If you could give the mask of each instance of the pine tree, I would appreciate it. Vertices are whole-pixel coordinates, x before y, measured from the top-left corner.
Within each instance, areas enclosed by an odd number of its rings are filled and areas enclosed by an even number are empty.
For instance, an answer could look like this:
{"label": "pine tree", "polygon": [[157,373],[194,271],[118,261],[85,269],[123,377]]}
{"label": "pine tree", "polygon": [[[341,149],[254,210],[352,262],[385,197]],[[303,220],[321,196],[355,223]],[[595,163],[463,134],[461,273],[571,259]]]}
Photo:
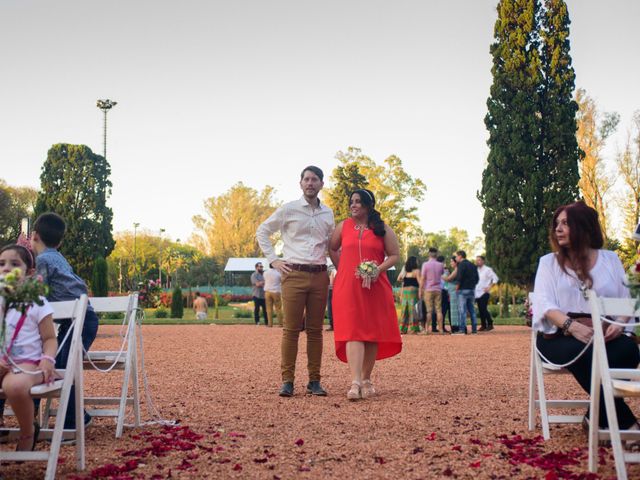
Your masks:
{"label": "pine tree", "polygon": [[172,293],[171,310],[171,318],[183,319],[184,309],[182,292],[180,287],[175,287]]}
{"label": "pine tree", "polygon": [[91,287],[93,296],[100,297],[104,297],[108,296],[109,287],[108,282],[108,266],[106,260],[102,257],[97,257],[94,263]]}
{"label": "pine tree", "polygon": [[548,251],[548,227],[553,212],[558,206],[574,201],[578,196],[578,164],[582,155],[575,136],[577,103],[573,100],[575,77],[569,53],[569,17],[564,0],[546,0],[543,9],[539,0],[501,0],[498,6],[498,19],[495,26],[495,43],[490,47],[493,58],[493,81],[485,122],[490,134],[488,164],[483,174],[482,188],[479,197],[485,209],[483,228],[485,235],[488,261],[492,263],[505,281],[530,285],[534,277],[539,257]]}
{"label": "pine tree", "polygon": [[479,198],[484,208],[483,229],[486,241],[487,261],[494,266],[505,282],[531,283],[540,251],[540,222],[544,211],[541,197],[546,173],[539,163],[541,139],[540,134],[540,87],[542,79],[536,24],[539,2],[535,0],[501,0],[498,6],[498,17],[494,30],[495,42],[491,45],[493,82],[487,103],[488,111],[484,121],[489,132],[488,144],[490,148],[487,167],[483,173],[482,186]]}
{"label": "pine tree", "polygon": [[35,216],[47,211],[52,211],[62,216],[66,223],[67,229],[60,249],[79,276],[86,279],[90,278],[94,260],[98,256],[106,258],[113,249],[115,244],[112,234],[112,210],[105,204],[111,192],[110,167],[105,158],[93,153],[86,145],[56,144],[49,149],[41,174],[41,189],[38,195],[34,212]]}
{"label": "pine tree", "polygon": [[[545,210],[542,218],[548,222],[557,207],[575,201],[579,196],[579,164],[583,154],[579,147],[576,136],[578,104],[574,99],[575,75],[570,54],[569,29],[570,21],[565,0],[545,0],[545,8],[541,15],[541,55],[544,78],[541,113],[542,127],[542,162],[546,169],[548,183],[543,191],[543,203]],[[546,243],[546,231],[540,241]]]}

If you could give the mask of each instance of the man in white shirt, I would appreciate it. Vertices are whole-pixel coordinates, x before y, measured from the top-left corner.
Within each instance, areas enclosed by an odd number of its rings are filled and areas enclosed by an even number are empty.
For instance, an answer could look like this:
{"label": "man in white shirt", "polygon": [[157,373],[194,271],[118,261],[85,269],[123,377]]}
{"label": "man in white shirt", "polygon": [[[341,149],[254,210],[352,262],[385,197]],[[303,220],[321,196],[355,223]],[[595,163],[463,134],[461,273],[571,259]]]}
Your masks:
{"label": "man in white shirt", "polygon": [[498,283],[499,279],[491,267],[485,266],[485,257],[481,255],[476,257],[476,264],[479,280],[475,288],[475,297],[478,307],[481,324],[479,331],[489,331],[493,329],[493,320],[488,310],[488,304],[490,297],[489,291],[493,285]]}
{"label": "man in white shirt", "polygon": [[[318,195],[323,186],[323,171],[317,167],[308,165],[301,173],[300,184],[303,194],[300,199],[285,204],[276,210],[257,230],[257,240],[270,265],[282,274],[282,298],[284,313],[284,320],[281,355],[282,386],[278,395],[285,397],[292,397],[299,334],[303,326],[303,319],[306,314],[307,350],[309,381],[306,392],[313,395],[326,396],[326,392],[320,384],[320,375],[323,335],[322,328],[327,299],[329,278],[327,274],[326,256],[328,251],[328,243],[335,226],[333,213],[331,209],[319,202]],[[283,245],[283,258],[277,258],[270,236],[281,231]]]}
{"label": "man in white shirt", "polygon": [[269,328],[273,326],[273,319],[274,307],[281,327],[283,324],[283,319],[281,305],[281,275],[279,271],[273,268],[272,268],[263,273],[264,281],[264,286],[268,324]]}

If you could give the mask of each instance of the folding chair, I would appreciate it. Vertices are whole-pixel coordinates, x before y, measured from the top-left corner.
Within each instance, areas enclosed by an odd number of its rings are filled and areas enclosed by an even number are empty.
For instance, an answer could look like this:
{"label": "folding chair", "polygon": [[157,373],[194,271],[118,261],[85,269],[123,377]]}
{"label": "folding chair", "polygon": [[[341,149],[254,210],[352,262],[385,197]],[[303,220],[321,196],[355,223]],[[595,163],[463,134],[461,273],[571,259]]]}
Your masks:
{"label": "folding chair", "polygon": [[[87,413],[94,417],[116,417],[116,438],[120,438],[123,432],[127,405],[133,405],[134,421],[134,426],[137,427],[141,425],[140,411],[137,346],[137,329],[136,316],[138,304],[138,293],[126,296],[112,297],[90,297],[90,304],[96,313],[124,313],[123,327],[126,325],[120,351],[94,351],[84,352],[84,370],[95,370],[102,373],[109,373],[113,371],[124,371],[120,396],[85,397],[84,404],[99,407],[117,405],[116,409],[98,408],[88,409]],[[51,415],[55,415],[57,411],[49,408],[49,403],[45,411],[45,419]],[[133,394],[129,395],[129,385],[131,381]]]}
{"label": "folding chair", "polygon": [[[90,302],[96,313],[105,313],[120,312],[124,313],[126,329],[120,351],[90,351],[85,353],[84,370],[96,369],[103,372],[108,372],[114,370],[124,370],[121,392],[119,397],[86,397],[84,402],[88,405],[118,405],[118,409],[96,409],[88,410],[89,415],[101,417],[117,417],[116,438],[121,438],[123,431],[127,405],[133,405],[134,421],[134,426],[138,427],[141,423],[139,389],[137,343],[137,324],[136,319],[138,304],[138,294],[134,293],[127,296],[113,297],[91,297]],[[130,381],[132,392],[129,396],[129,385]]]}
{"label": "folding chair", "polygon": [[[613,322],[606,317],[640,317],[640,309],[636,309],[636,300],[628,298],[606,298],[598,297],[594,291],[589,291],[589,300],[592,314],[594,333],[589,434],[589,469],[592,473],[597,471],[598,463],[598,438],[610,438],[614,455],[617,478],[621,480],[627,480],[626,463],[640,463],[640,453],[627,452],[623,449],[622,440],[640,440],[640,430],[620,430],[614,403],[614,397],[640,397],[640,369],[619,369],[609,368],[603,332],[602,322]],[[599,428],[600,386],[604,397],[606,412],[609,426],[608,430]],[[631,321],[627,325],[639,325]]]}
{"label": "folding chair", "polygon": [[[589,406],[589,399],[547,399],[545,391],[544,375],[571,375],[569,370],[542,360],[537,350],[536,344],[537,332],[532,328],[531,336],[530,359],[529,401],[528,410],[528,427],[530,431],[534,430],[536,425],[536,410],[539,409],[544,440],[550,439],[550,424],[574,424],[583,422],[584,413]],[[557,409],[582,409],[582,413],[578,415],[558,415],[549,413],[550,408]],[[531,292],[528,297],[531,305],[534,298]]]}
{"label": "folding chair", "polygon": [[[70,319],[73,323],[73,334],[70,339],[65,340],[71,342],[69,359],[66,369],[56,371],[64,378],[55,381],[50,385],[43,384],[32,387],[31,394],[33,398],[59,398],[59,410],[63,413],[56,417],[54,429],[44,428],[40,430],[39,439],[51,438],[50,449],[45,451],[22,451],[18,452],[0,451],[0,460],[27,461],[47,461],[47,468],[45,476],[45,480],[53,480],[55,476],[62,437],[75,434],[76,443],[75,447],[77,470],[85,470],[85,444],[83,410],[84,405],[83,398],[82,351],[81,335],[88,302],[87,296],[83,295],[77,300],[51,303],[54,311],[54,319]],[[72,385],[75,385],[76,419],[76,430],[64,430],[65,417]],[[20,429],[10,429],[9,440],[17,437]]]}

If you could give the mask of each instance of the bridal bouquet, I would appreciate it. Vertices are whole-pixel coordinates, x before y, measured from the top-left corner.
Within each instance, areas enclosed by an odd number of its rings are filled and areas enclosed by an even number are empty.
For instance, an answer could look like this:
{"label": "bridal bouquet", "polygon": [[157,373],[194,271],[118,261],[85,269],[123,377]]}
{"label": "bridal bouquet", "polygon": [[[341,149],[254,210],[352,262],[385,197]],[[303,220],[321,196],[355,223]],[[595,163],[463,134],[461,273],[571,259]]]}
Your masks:
{"label": "bridal bouquet", "polygon": [[362,279],[362,287],[370,289],[372,280],[378,277],[379,271],[378,265],[375,261],[371,261],[365,260],[358,265],[355,272],[356,277]]}
{"label": "bridal bouquet", "polygon": [[22,278],[21,270],[17,268],[4,276],[0,276],[0,295],[4,300],[4,309],[0,313],[0,345],[4,345],[5,333],[5,329],[4,314],[10,309],[14,308],[24,314],[30,304],[35,303],[39,306],[43,304],[41,297],[47,294],[47,287],[43,282],[41,277],[34,277]]}

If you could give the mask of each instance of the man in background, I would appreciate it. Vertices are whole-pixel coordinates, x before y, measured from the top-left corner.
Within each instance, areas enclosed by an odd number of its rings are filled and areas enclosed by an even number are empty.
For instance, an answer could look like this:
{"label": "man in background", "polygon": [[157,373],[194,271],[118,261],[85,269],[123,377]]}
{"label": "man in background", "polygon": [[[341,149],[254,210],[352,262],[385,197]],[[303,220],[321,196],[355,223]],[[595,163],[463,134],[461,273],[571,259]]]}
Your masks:
{"label": "man in background", "polygon": [[197,320],[206,320],[207,316],[208,309],[208,305],[206,299],[201,296],[200,292],[196,291],[195,294],[195,298],[193,303],[193,307]]}
{"label": "man in background", "polygon": [[254,319],[256,326],[259,325],[260,315],[260,309],[262,309],[265,325],[268,325],[268,320],[265,299],[265,291],[264,287],[265,283],[263,273],[264,269],[262,263],[260,262],[255,264],[255,271],[252,273],[251,278],[252,291],[254,306]]}
{"label": "man in background", "polygon": [[481,324],[479,331],[489,331],[493,329],[493,320],[489,311],[488,310],[488,305],[490,298],[490,290],[492,286],[498,283],[499,279],[491,267],[487,266],[485,263],[485,257],[481,255],[476,257],[476,263],[479,279],[475,289],[475,297],[478,307]]}

